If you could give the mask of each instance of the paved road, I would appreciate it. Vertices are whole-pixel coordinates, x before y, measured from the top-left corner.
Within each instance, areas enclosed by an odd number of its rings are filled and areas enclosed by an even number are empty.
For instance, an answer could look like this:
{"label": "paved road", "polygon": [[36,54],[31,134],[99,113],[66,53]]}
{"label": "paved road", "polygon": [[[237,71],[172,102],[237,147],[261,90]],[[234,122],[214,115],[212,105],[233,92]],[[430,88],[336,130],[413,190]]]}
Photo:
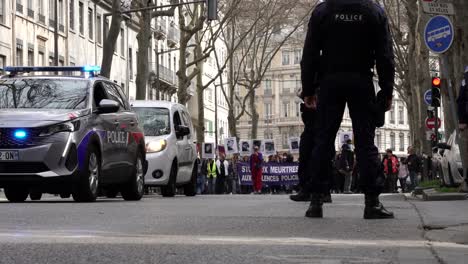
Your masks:
{"label": "paved road", "polygon": [[[303,216],[308,203],[292,203],[284,196],[271,196],[246,195],[242,196],[201,196],[193,198],[179,197],[169,199],[156,196],[148,197],[139,202],[125,202],[119,199],[103,199],[96,203],[80,204],[49,197],[42,201],[19,204],[0,202],[0,263],[188,263],[192,264],[219,263],[225,264],[252,263],[420,263],[441,263],[433,252],[431,244],[423,238],[423,231],[419,228],[421,221],[414,207],[401,196],[395,195],[383,197],[388,208],[395,211],[398,217],[394,220],[376,221],[366,221],[362,219],[363,197],[358,195],[334,195],[334,204],[325,206],[325,219],[308,219]],[[451,243],[431,243],[456,252],[468,252],[468,246]],[[467,263],[462,258],[460,263]]]}

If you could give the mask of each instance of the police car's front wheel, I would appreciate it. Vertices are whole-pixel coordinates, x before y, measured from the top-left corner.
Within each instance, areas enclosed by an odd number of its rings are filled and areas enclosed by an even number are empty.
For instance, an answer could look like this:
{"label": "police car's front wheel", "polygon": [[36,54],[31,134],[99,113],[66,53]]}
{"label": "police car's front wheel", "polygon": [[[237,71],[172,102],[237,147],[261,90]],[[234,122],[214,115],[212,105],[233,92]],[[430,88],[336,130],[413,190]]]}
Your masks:
{"label": "police car's front wheel", "polygon": [[100,176],[101,168],[101,162],[99,153],[95,146],[91,145],[88,149],[87,158],[84,165],[84,169],[79,172],[79,176],[78,181],[72,194],[74,200],[78,202],[91,202],[95,201],[98,195],[99,180]]}
{"label": "police car's front wheel", "polygon": [[132,171],[132,175],[128,183],[124,185],[121,191],[122,196],[124,200],[135,201],[141,200],[143,196],[144,192],[144,173],[143,156],[139,151]]}
{"label": "police car's front wheel", "polygon": [[4,193],[5,191],[5,195],[8,200],[8,201],[17,203],[18,202],[24,202],[27,198],[29,194],[29,193],[28,189],[19,187],[8,187],[10,188],[5,188]]}

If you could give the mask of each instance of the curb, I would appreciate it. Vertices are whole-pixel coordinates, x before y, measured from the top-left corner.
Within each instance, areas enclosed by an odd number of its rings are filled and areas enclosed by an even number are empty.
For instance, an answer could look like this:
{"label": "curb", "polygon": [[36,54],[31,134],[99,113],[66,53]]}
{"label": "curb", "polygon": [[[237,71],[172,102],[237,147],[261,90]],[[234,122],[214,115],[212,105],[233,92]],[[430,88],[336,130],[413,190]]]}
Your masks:
{"label": "curb", "polygon": [[442,193],[438,192],[434,189],[424,189],[426,190],[422,190],[422,197],[424,201],[447,201],[462,200],[466,200],[468,195],[468,194],[464,193]]}

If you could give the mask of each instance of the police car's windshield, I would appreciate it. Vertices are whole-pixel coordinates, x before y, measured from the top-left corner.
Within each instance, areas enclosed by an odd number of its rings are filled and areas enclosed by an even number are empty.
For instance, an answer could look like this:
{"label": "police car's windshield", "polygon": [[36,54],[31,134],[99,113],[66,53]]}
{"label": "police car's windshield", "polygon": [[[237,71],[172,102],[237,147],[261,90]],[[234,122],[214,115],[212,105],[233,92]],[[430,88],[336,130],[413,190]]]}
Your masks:
{"label": "police car's windshield", "polygon": [[166,135],[170,134],[171,129],[170,128],[170,117],[169,110],[165,108],[159,108],[137,107],[132,108],[137,114],[139,118],[140,124],[144,131],[145,136],[159,136]]}
{"label": "police car's windshield", "polygon": [[88,81],[84,80],[50,79],[34,78],[26,78],[22,79],[0,79],[0,109],[11,108],[42,109],[83,109],[87,106],[88,90]]}

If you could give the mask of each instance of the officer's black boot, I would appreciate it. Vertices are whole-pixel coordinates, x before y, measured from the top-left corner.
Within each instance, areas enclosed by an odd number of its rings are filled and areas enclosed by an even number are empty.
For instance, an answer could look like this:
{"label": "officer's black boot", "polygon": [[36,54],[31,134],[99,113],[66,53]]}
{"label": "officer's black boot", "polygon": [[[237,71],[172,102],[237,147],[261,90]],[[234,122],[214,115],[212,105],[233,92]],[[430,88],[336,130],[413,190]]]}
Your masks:
{"label": "officer's black boot", "polygon": [[330,192],[329,192],[325,194],[323,194],[323,203],[332,203],[332,200]]}
{"label": "officer's black boot", "polygon": [[290,199],[293,201],[299,202],[310,201],[311,201],[311,194],[303,189],[302,189],[296,194],[290,195]]}
{"label": "officer's black boot", "polygon": [[307,211],[306,212],[306,217],[315,218],[323,218],[323,213],[322,204],[323,206],[322,198],[322,194],[312,194],[311,197],[311,202],[309,207]]}
{"label": "officer's black boot", "polygon": [[378,195],[374,195],[366,194],[365,197],[364,219],[390,219],[394,218],[394,213],[387,210],[386,210],[379,200]]}

